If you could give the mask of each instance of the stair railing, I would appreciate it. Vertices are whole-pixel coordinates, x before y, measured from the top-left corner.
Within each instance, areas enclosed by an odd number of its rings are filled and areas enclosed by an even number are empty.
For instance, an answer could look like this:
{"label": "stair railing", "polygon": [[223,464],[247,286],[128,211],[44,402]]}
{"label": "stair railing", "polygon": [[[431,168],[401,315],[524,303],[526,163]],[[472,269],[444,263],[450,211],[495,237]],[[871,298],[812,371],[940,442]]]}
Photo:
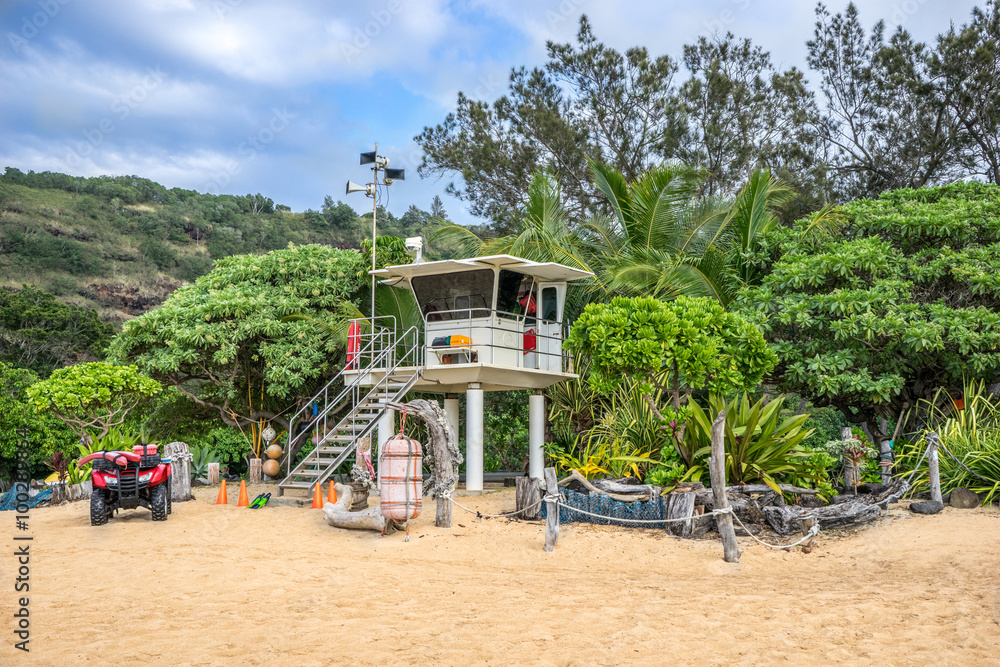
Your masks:
{"label": "stair railing", "polygon": [[[359,335],[360,345],[354,363],[345,365],[314,397],[289,420],[286,468],[286,477],[293,472],[293,447],[318,426],[325,437],[327,430],[327,418],[332,409],[349,398],[352,405],[356,406],[377,390],[388,386],[388,380],[397,369],[408,362],[419,370],[421,353],[420,332],[413,326],[400,336],[395,336],[395,318],[387,315],[374,320],[389,320],[392,326],[388,327],[377,324],[371,320],[357,320],[371,325],[371,333]],[[322,401],[323,406],[311,419],[311,427],[296,435],[294,428],[299,417]],[[371,372],[384,370],[386,374],[362,396],[360,390],[363,381],[367,381]],[[356,376],[349,382],[331,399],[330,395],[334,386],[342,377],[355,372]],[[397,348],[402,343],[403,353],[397,355]]]}

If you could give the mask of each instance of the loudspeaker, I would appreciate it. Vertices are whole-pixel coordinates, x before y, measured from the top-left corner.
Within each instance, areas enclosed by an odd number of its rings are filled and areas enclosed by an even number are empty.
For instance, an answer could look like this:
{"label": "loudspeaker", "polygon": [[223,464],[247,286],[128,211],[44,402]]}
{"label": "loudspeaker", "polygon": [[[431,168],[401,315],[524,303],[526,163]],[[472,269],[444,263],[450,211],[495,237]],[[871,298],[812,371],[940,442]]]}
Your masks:
{"label": "loudspeaker", "polygon": [[346,187],[346,194],[350,194],[354,192],[364,191],[365,192],[367,191],[367,187],[363,185],[356,184],[351,181],[348,181]]}

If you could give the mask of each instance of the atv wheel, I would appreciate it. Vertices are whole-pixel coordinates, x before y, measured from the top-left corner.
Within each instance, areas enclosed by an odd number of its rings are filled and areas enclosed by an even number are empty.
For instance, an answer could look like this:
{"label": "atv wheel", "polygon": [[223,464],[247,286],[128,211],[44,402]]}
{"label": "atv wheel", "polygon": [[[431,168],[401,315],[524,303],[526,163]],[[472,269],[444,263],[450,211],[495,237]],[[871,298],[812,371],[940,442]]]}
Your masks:
{"label": "atv wheel", "polygon": [[91,497],[91,505],[90,516],[92,525],[97,526],[106,524],[110,513],[107,507],[107,493],[105,489],[101,488],[94,488]]}
{"label": "atv wheel", "polygon": [[171,498],[172,494],[170,477],[166,483],[166,484],[167,489],[166,494],[166,507],[168,515],[172,513],[172,500]]}
{"label": "atv wheel", "polygon": [[167,520],[167,501],[166,484],[160,484],[150,488],[150,507],[153,521],[163,521]]}

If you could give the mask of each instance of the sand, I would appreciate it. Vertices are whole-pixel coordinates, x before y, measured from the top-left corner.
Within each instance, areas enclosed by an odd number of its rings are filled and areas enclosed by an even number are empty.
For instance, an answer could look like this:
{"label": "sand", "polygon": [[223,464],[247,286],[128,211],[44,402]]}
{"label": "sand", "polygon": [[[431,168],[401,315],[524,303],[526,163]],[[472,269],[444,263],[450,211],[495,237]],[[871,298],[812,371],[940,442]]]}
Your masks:
{"label": "sand", "polygon": [[[147,510],[123,512],[104,527],[90,527],[87,502],[40,509],[31,512],[30,654],[14,651],[11,616],[16,598],[11,588],[13,556],[0,559],[4,579],[0,607],[4,621],[1,665],[432,665],[507,664],[576,665],[655,664],[723,665],[812,664],[893,665],[995,665],[1000,663],[1000,512],[996,508],[950,509],[935,516],[915,516],[900,508],[871,528],[840,534],[821,533],[810,553],[772,551],[741,537],[742,559],[738,565],[725,564],[718,540],[680,541],[657,531],[565,524],[555,553],[544,554],[542,525],[476,518],[456,508],[454,528],[435,529],[432,502],[412,527],[412,540],[330,528],[319,510],[275,506],[256,511],[236,507],[236,490],[230,489],[230,506],[214,507],[215,490],[201,489],[195,501],[175,505],[169,522],[153,523]],[[514,508],[512,489],[459,500],[484,512]],[[14,544],[14,512],[0,513],[0,533],[6,545]]]}

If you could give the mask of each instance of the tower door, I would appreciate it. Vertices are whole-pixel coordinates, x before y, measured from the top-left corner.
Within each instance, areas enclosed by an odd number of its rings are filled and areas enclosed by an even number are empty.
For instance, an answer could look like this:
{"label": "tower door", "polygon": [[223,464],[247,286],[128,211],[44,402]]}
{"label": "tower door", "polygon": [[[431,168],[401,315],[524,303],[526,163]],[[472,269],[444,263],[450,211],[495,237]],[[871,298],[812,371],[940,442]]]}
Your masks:
{"label": "tower door", "polygon": [[562,318],[566,283],[540,283],[538,292],[537,321],[537,369],[552,372],[562,372],[563,368],[562,359]]}

